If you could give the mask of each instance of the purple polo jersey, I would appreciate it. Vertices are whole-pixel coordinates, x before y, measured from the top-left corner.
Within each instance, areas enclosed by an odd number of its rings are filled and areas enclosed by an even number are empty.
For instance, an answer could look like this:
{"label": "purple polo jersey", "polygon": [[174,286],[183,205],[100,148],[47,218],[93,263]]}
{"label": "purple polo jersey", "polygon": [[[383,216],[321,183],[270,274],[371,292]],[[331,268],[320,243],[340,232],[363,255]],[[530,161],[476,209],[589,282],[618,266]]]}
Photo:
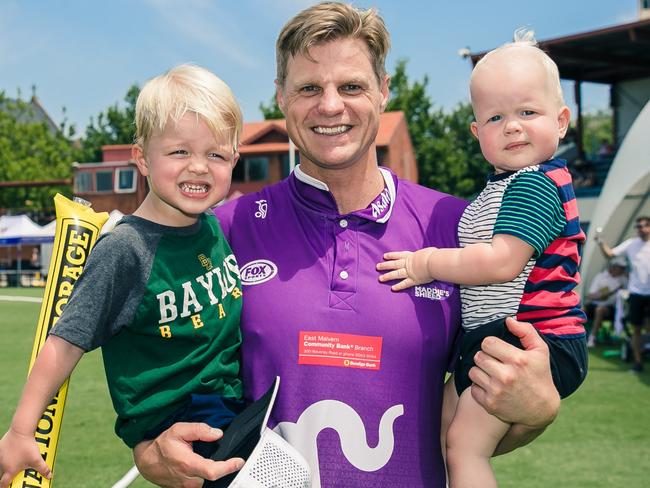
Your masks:
{"label": "purple polo jersey", "polygon": [[380,283],[375,266],[387,250],[416,250],[427,246],[458,247],[457,224],[467,202],[405,181],[382,168],[386,187],[366,209],[341,216],[327,185],[306,175],[298,166],[290,177],[255,194],[249,194],[219,208],[215,212],[237,258],[243,286],[242,351],[243,381],[248,400],[262,396],[277,374],[282,379],[270,425],[300,451],[312,466],[313,487],[445,487],[445,473],[440,446],[440,421],[444,377],[452,357],[460,320],[459,289],[447,283],[434,282],[395,293],[387,283]]}

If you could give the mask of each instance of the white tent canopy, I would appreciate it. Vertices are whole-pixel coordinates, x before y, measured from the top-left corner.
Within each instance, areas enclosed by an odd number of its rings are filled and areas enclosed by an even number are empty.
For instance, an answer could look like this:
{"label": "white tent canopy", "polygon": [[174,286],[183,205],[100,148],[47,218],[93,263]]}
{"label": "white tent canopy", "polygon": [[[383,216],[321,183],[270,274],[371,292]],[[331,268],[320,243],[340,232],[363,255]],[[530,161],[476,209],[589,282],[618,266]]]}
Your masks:
{"label": "white tent canopy", "polygon": [[37,244],[47,242],[52,242],[54,238],[54,230],[51,231],[35,223],[26,215],[19,215],[15,216],[4,216],[0,217],[0,245]]}
{"label": "white tent canopy", "polygon": [[602,228],[603,239],[612,247],[625,239],[634,235],[632,225],[637,216],[650,214],[650,101],[645,106],[626,135],[618,151],[610,169],[594,211],[589,227],[586,245],[584,250],[581,272],[583,280],[583,290],[587,289],[588,285],[596,274],[605,267],[605,260],[599,250],[594,238],[597,229]]}

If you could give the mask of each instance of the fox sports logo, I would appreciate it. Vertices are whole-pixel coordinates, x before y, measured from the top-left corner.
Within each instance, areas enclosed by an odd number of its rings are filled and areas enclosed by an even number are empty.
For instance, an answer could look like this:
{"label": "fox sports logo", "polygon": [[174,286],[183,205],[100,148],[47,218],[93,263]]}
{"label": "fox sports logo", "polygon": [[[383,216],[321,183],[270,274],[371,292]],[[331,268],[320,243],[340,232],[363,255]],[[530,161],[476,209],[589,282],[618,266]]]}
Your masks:
{"label": "fox sports logo", "polygon": [[250,262],[241,267],[240,270],[241,281],[243,285],[257,285],[268,281],[277,275],[277,266],[271,261],[263,259],[259,259]]}

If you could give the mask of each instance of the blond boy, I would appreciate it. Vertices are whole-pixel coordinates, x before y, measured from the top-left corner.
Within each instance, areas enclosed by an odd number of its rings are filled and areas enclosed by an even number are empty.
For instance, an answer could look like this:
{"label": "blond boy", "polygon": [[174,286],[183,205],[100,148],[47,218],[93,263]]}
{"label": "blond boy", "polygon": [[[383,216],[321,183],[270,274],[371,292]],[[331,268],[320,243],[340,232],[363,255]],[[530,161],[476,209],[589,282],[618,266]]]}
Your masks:
{"label": "blond boy", "polygon": [[[205,212],[228,195],[233,167],[238,159],[237,146],[242,126],[241,110],[228,86],[212,73],[195,65],[181,65],[145,83],[136,103],[136,140],[132,156],[140,172],[147,177],[150,191],[133,215],[124,217],[113,231],[99,239],[62,315],[49,336],[29,376],[9,430],[0,441],[0,487],[5,488],[18,471],[31,467],[48,478],[52,476],[36,445],[33,433],[46,406],[85,352],[101,346],[109,389],[117,415],[116,432],[131,448],[144,439],[151,438],[177,421],[203,421],[214,427],[225,427],[241,407],[242,386],[239,377],[241,288],[236,260],[213,214]],[[195,451],[206,455],[211,448],[196,442]],[[233,470],[243,464],[239,460],[231,466]]]}

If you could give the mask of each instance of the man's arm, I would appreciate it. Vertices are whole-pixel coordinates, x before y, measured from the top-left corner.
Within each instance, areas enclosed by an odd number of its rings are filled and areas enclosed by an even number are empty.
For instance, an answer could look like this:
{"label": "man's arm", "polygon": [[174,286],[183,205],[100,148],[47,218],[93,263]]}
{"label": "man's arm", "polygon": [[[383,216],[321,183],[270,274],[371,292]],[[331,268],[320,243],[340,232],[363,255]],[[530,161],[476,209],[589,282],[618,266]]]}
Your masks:
{"label": "man's arm", "polygon": [[599,232],[595,235],[596,244],[597,243],[599,247],[599,248],[605,257],[609,259],[613,258],[615,255],[612,249],[602,238],[602,237]]}
{"label": "man's arm", "polygon": [[239,470],[244,464],[243,459],[235,458],[224,461],[214,461],[203,457],[193,452],[191,443],[198,440],[210,442],[220,439],[223,434],[221,430],[212,428],[202,423],[176,423],[153,440],[144,441],[135,446],[133,453],[134,459],[140,473],[147,480],[161,487],[176,488],[202,488],[204,480],[215,480]]}
{"label": "man's arm", "polygon": [[524,351],[494,337],[487,337],[482,344],[482,350],[475,355],[476,366],[470,370],[469,376],[472,381],[471,392],[475,400],[489,412],[504,421],[513,424],[496,449],[495,455],[503,454],[532,441],[544,431],[555,419],[559,411],[560,399],[551,376],[548,347],[531,324],[519,322],[509,317],[506,322],[508,329],[521,339]]}

